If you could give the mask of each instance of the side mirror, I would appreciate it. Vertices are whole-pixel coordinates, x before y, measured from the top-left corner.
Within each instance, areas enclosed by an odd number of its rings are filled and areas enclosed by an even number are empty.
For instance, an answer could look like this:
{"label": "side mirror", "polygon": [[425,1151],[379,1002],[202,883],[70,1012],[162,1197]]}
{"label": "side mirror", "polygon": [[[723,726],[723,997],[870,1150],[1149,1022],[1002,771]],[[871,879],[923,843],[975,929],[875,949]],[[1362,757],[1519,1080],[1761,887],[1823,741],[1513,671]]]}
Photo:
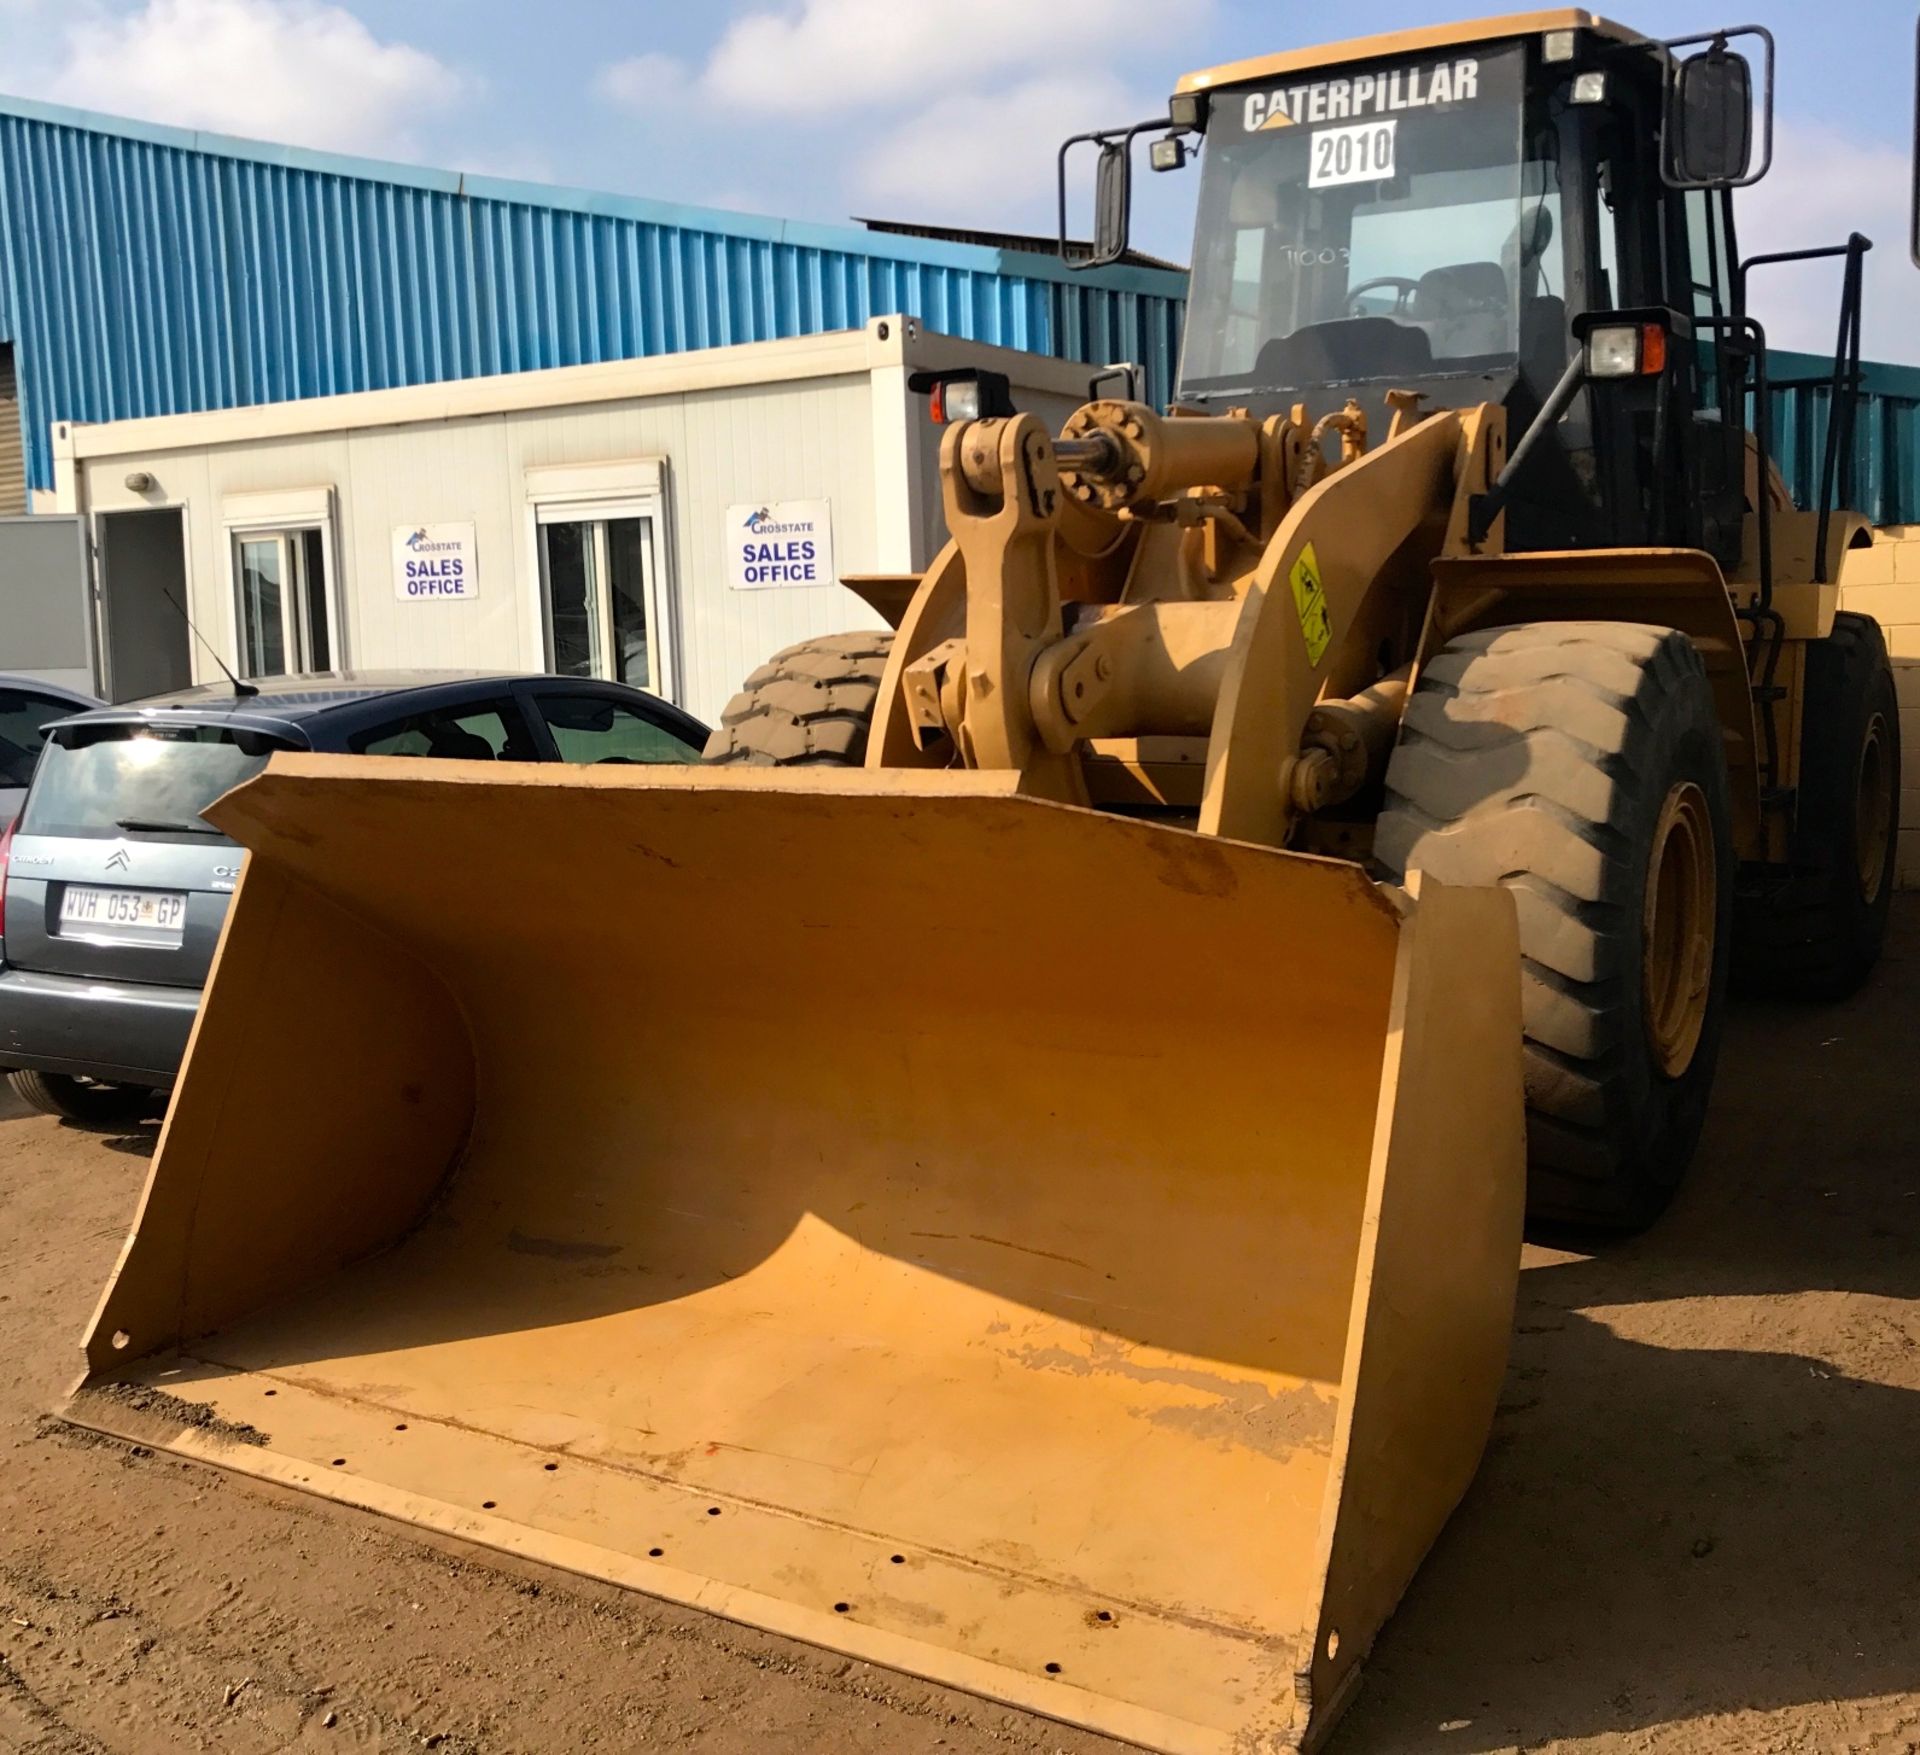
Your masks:
{"label": "side mirror", "polygon": [[1711,49],[1680,64],[1676,76],[1671,147],[1674,173],[1678,179],[1693,186],[1716,187],[1736,184],[1748,174],[1752,159],[1753,111],[1751,69],[1743,56],[1723,49]]}
{"label": "side mirror", "polygon": [[[1131,191],[1131,157],[1134,140],[1144,132],[1172,127],[1171,119],[1164,117],[1123,128],[1071,136],[1059,149],[1057,173],[1060,259],[1070,268],[1084,269],[1110,265],[1123,257],[1129,244]],[[1073,147],[1091,142],[1098,147],[1094,196],[1094,239],[1091,249],[1068,241],[1067,161]]]}
{"label": "side mirror", "polygon": [[[1663,114],[1662,175],[1668,186],[1681,189],[1724,189],[1748,186],[1764,176],[1772,157],[1774,48],[1771,35],[1761,27],[1749,26],[1663,44],[1668,51],[1705,42],[1704,50],[1675,63],[1669,77]],[[1762,42],[1765,58],[1762,85],[1766,140],[1757,169],[1755,136],[1756,80],[1749,59],[1727,46],[1734,36],[1754,36]]]}
{"label": "side mirror", "polygon": [[1098,266],[1121,260],[1128,247],[1130,228],[1131,183],[1129,141],[1102,142],[1096,169],[1094,206],[1095,212],[1095,232],[1092,262]]}

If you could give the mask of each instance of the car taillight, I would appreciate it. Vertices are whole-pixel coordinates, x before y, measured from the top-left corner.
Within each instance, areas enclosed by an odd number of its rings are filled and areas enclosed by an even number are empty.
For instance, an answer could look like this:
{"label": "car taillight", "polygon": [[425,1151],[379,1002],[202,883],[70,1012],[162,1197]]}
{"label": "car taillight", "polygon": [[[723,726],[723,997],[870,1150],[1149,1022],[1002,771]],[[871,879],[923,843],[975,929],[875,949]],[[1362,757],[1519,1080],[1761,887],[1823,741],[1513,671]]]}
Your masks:
{"label": "car taillight", "polygon": [[11,845],[17,820],[10,819],[0,833],[0,942],[4,942],[5,928],[5,896]]}

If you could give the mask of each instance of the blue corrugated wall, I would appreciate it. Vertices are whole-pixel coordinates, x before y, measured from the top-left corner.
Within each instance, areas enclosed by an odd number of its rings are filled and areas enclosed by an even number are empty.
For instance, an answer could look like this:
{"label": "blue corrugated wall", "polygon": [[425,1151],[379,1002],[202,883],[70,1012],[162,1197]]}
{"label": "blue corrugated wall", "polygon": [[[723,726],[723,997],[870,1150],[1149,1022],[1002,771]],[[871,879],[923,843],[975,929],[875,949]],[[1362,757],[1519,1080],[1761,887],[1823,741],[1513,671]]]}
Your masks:
{"label": "blue corrugated wall", "polygon": [[[874,315],[901,310],[948,334],[1100,364],[1127,359],[1146,365],[1151,399],[1166,402],[1177,359],[1186,277],[1138,267],[1072,274],[1048,257],[426,171],[203,135],[0,97],[0,340],[14,343],[31,484],[51,486],[50,422],[119,419],[668,352],[858,326]],[[1842,499],[1881,522],[1920,521],[1920,368],[1866,366],[1854,482]],[[1776,351],[1771,360],[1775,454],[1798,503],[1814,499],[1828,414],[1830,359]]]}
{"label": "blue corrugated wall", "polygon": [[[1876,524],[1920,522],[1920,368],[1863,363],[1861,394],[1856,416],[1853,481],[1843,484],[1837,498],[1841,505],[1867,514]],[[1808,507],[1816,503],[1831,409],[1833,357],[1769,350],[1772,455],[1797,505]]]}
{"label": "blue corrugated wall", "polygon": [[901,311],[954,336],[1096,363],[1143,362],[1155,402],[1171,394],[1186,276],[1136,267],[1072,274],[1047,256],[746,216],[406,168],[203,135],[0,98],[0,339],[14,343],[32,485],[51,486],[50,422],[110,420],[655,354],[856,327],[875,315]]}

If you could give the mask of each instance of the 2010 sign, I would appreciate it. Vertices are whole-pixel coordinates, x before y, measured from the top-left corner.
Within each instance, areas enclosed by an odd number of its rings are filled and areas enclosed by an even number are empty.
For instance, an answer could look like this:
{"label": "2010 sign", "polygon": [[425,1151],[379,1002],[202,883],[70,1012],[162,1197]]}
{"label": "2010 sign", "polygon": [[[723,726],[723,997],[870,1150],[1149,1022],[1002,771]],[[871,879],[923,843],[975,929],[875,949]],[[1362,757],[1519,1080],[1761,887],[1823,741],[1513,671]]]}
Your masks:
{"label": "2010 sign", "polygon": [[830,506],[827,501],[788,501],[733,505],[727,509],[725,535],[731,588],[735,589],[809,588],[837,584],[833,555]]}
{"label": "2010 sign", "polygon": [[1395,175],[1395,140],[1397,120],[1387,120],[1316,130],[1310,140],[1309,186],[1315,188],[1389,179]]}
{"label": "2010 sign", "polygon": [[394,526],[393,531],[393,579],[396,598],[406,602],[470,601],[477,598],[479,583],[474,524],[466,522]]}

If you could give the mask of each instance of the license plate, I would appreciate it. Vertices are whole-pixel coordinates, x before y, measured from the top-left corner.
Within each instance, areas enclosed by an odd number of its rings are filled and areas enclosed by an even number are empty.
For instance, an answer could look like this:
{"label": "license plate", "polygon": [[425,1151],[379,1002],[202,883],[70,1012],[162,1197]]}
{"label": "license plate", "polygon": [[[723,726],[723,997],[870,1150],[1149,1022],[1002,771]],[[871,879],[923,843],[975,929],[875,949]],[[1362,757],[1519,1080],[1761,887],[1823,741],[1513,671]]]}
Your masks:
{"label": "license plate", "polygon": [[103,931],[140,937],[180,937],[188,899],[182,893],[111,889],[69,884],[63,896],[60,915],[63,932]]}

